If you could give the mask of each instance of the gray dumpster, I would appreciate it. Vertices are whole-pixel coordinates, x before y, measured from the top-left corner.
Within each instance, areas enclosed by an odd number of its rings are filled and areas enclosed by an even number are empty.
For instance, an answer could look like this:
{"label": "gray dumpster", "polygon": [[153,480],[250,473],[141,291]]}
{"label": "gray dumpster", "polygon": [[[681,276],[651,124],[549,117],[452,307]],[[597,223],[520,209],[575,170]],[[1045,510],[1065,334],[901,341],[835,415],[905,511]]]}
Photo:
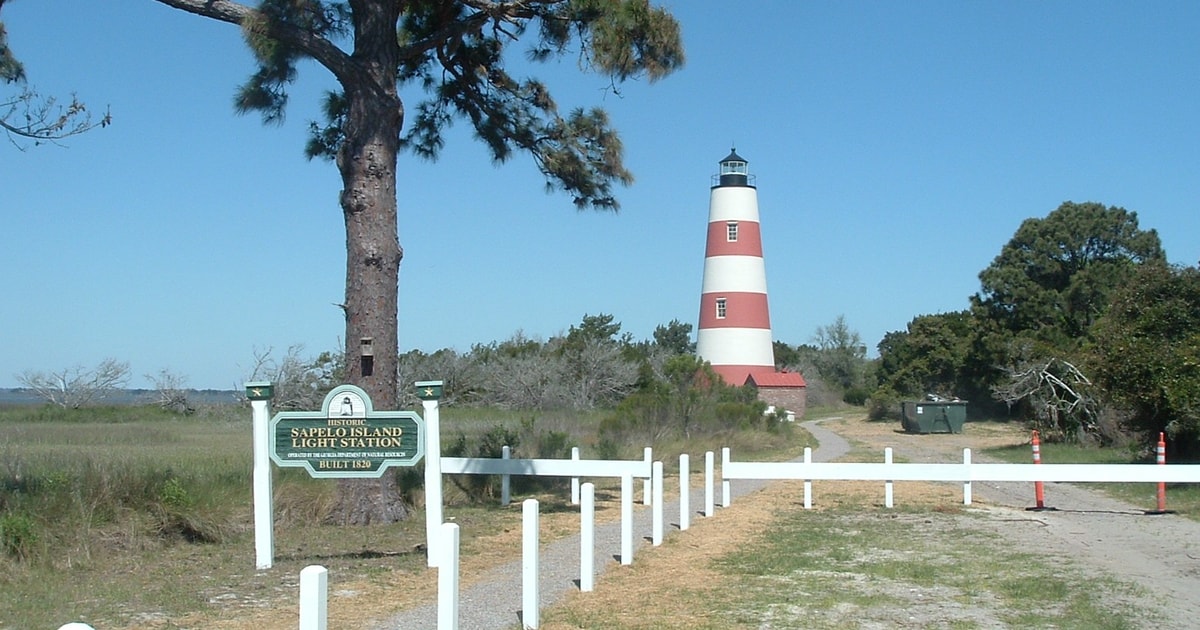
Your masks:
{"label": "gray dumpster", "polygon": [[966,417],[966,401],[903,401],[902,406],[902,426],[906,432],[925,434],[932,433],[962,433]]}

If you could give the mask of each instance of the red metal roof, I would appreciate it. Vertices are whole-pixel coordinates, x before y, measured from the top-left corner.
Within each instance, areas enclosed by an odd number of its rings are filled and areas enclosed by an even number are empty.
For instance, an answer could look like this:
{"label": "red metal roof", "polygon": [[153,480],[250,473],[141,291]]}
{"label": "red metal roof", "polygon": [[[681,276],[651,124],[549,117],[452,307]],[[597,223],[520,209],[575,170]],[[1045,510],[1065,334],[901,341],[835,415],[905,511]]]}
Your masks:
{"label": "red metal roof", "polygon": [[802,375],[798,372],[763,372],[749,375],[748,381],[753,383],[756,387],[806,387],[806,383]]}

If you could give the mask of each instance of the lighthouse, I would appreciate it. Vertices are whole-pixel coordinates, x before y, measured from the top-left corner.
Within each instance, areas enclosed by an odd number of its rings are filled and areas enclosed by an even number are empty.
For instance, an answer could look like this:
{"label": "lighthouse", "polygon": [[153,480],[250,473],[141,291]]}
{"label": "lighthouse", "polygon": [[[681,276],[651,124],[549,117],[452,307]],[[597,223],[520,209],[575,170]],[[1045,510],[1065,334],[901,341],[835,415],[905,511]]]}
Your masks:
{"label": "lighthouse", "polygon": [[775,373],[766,281],[756,188],[746,160],[738,155],[735,149],[719,163],[719,172],[711,189],[697,343],[697,355],[709,363],[728,385],[743,386],[751,376]]}

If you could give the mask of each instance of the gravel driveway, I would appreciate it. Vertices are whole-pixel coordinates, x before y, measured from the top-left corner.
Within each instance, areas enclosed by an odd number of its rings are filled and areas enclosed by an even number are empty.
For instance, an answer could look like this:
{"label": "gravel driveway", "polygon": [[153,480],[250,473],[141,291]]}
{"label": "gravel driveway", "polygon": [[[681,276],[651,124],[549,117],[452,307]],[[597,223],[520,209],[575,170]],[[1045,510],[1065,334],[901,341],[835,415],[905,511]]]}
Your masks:
{"label": "gravel driveway", "polygon": [[[1141,602],[1163,616],[1159,628],[1200,628],[1200,523],[1178,515],[1147,515],[1144,510],[1154,505],[1152,488],[1148,483],[1146,507],[1134,507],[1079,484],[1045,483],[1045,506],[1054,510],[1030,511],[1025,508],[1036,505],[1034,490],[1030,483],[976,482],[972,484],[973,499],[995,512],[995,519],[980,519],[980,523],[993,528],[996,532],[1030,550],[1071,557],[1087,569],[1142,586],[1151,601]],[[914,462],[962,462],[962,448],[972,448],[974,462],[998,462],[976,454],[983,445],[975,430],[979,426],[968,423],[963,434],[907,434],[894,430],[872,431],[871,423],[835,423],[830,427],[858,442],[880,449],[890,445],[896,458]]]}

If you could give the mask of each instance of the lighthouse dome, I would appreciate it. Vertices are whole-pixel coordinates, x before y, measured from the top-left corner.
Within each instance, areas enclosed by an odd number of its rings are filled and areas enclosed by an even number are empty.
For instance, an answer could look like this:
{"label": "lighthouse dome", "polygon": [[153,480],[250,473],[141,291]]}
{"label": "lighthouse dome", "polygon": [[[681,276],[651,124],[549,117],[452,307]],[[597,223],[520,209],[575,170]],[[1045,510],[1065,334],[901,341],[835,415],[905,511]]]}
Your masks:
{"label": "lighthouse dome", "polygon": [[754,186],[750,181],[750,177],[748,171],[748,162],[736,153],[736,149],[733,148],[728,156],[723,159],[718,163],[720,167],[717,186]]}

